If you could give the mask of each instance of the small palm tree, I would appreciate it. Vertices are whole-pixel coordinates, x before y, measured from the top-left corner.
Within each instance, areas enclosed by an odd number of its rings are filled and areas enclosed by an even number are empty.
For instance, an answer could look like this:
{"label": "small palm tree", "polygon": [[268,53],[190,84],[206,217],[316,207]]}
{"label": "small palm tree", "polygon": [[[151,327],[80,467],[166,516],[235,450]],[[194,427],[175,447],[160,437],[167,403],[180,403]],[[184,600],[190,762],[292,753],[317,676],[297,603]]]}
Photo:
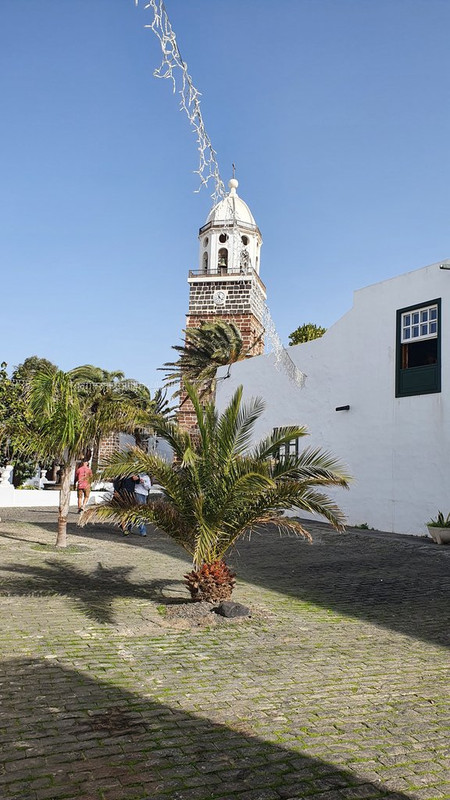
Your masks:
{"label": "small palm tree", "polygon": [[173,423],[160,419],[156,432],[170,444],[176,457],[178,466],[169,465],[158,456],[144,453],[137,448],[116,453],[109,461],[104,473],[111,478],[142,472],[150,474],[164,488],[165,498],[145,507],[117,499],[85,513],[83,522],[93,518],[118,520],[124,523],[152,522],[170,536],[193,557],[193,571],[186,576],[186,583],[193,599],[213,601],[230,597],[235,579],[223,559],[227,551],[241,535],[263,524],[274,523],[280,531],[297,533],[309,538],[309,534],[297,520],[282,516],[284,510],[295,509],[322,514],[338,531],[343,529],[344,517],[338,506],[320,490],[327,485],[347,487],[349,478],[341,465],[327,453],[308,447],[299,456],[278,460],[277,454],[282,445],[307,433],[304,427],[281,427],[253,449],[249,449],[253,428],[263,409],[262,400],[256,400],[246,407],[241,405],[242,387],[238,389],[225,411],[219,416],[212,403],[202,407],[198,394],[190,384],[185,383],[186,391],[195,409],[198,429],[193,435]]}
{"label": "small palm tree", "polygon": [[[162,368],[166,373],[166,382],[168,386],[180,384],[184,378],[196,386],[200,397],[210,398],[214,394],[216,373],[219,366],[229,365],[247,357],[248,353],[244,351],[243,341],[239,330],[233,322],[218,319],[210,322],[202,322],[199,327],[188,328],[182,332],[185,334],[185,345],[172,346],[180,355],[176,362],[166,362]],[[174,394],[183,393],[181,389]]]}

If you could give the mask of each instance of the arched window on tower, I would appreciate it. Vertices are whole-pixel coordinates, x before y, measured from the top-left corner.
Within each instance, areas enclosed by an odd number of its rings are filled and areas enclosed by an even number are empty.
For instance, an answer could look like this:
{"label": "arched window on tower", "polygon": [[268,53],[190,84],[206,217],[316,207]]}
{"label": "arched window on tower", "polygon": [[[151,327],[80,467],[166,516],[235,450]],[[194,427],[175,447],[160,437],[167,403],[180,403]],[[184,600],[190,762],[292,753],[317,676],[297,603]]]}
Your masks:
{"label": "arched window on tower", "polygon": [[206,273],[208,270],[208,253],[205,251],[203,255],[203,271]]}
{"label": "arched window on tower", "polygon": [[228,250],[225,248],[220,248],[218,252],[218,270],[220,274],[226,273],[228,268]]}

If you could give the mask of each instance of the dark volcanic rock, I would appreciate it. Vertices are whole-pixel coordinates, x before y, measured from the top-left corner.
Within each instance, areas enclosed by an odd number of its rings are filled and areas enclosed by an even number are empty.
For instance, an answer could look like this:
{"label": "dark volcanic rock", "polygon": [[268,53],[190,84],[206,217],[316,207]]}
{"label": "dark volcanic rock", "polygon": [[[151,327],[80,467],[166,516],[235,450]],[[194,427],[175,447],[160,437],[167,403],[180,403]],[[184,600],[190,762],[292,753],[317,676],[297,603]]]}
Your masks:
{"label": "dark volcanic rock", "polygon": [[223,601],[219,606],[214,609],[215,613],[228,618],[250,616],[250,609],[244,605],[230,601]]}

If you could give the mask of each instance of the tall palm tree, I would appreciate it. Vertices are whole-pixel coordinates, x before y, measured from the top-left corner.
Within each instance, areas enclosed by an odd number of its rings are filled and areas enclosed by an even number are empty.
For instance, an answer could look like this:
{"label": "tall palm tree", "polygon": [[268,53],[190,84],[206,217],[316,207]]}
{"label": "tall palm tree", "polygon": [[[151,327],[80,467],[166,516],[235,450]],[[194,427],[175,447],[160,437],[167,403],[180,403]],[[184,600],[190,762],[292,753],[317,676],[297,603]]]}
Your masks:
{"label": "tall palm tree", "polygon": [[68,374],[58,370],[52,370],[44,367],[35,371],[31,378],[28,390],[28,405],[31,418],[22,427],[19,433],[20,449],[42,461],[57,459],[61,466],[61,483],[56,546],[66,547],[66,531],[69,508],[71,476],[77,460],[82,457],[86,448],[92,440],[92,427],[85,415],[85,406]]}
{"label": "tall palm tree", "polygon": [[67,543],[67,519],[69,510],[71,478],[77,460],[81,458],[95,441],[113,431],[131,429],[140,417],[141,410],[130,403],[113,402],[104,404],[93,402],[91,394],[75,381],[72,374],[44,366],[34,372],[30,380],[28,391],[28,407],[31,415],[23,422],[17,436],[21,451],[43,461],[53,459],[61,464],[61,483],[56,546],[65,547]]}
{"label": "tall palm tree", "polygon": [[185,383],[187,393],[195,409],[198,430],[195,436],[175,424],[161,419],[157,425],[157,434],[171,444],[179,466],[172,467],[156,455],[143,453],[138,448],[115,454],[109,461],[104,473],[110,478],[142,472],[150,474],[164,488],[165,498],[144,507],[117,499],[86,513],[83,522],[90,518],[119,520],[123,523],[152,522],[170,536],[193,557],[193,570],[185,579],[193,598],[213,601],[231,596],[235,578],[223,560],[226,552],[241,535],[263,524],[272,523],[281,531],[310,536],[296,519],[282,516],[283,511],[290,509],[317,513],[323,516],[338,530],[343,530],[344,518],[338,506],[321,491],[326,486],[348,486],[349,478],[341,464],[327,453],[315,448],[307,448],[300,455],[278,459],[277,455],[281,446],[289,441],[306,435],[306,428],[292,426],[279,429],[255,447],[250,448],[253,428],[264,407],[260,399],[255,400],[245,407],[241,405],[242,387],[238,389],[225,411],[219,416],[212,403],[202,407],[198,394],[191,384]]}
{"label": "tall palm tree", "polygon": [[[200,327],[184,329],[185,345],[177,345],[172,348],[180,354],[178,360],[174,362],[166,362],[161,369],[166,372],[165,380],[168,386],[182,383],[183,377],[198,388],[200,398],[209,398],[214,394],[216,374],[219,366],[229,365],[247,357],[248,353],[244,349],[243,341],[239,330],[233,322],[218,319],[213,321],[202,322]],[[181,388],[175,394],[183,393]]]}

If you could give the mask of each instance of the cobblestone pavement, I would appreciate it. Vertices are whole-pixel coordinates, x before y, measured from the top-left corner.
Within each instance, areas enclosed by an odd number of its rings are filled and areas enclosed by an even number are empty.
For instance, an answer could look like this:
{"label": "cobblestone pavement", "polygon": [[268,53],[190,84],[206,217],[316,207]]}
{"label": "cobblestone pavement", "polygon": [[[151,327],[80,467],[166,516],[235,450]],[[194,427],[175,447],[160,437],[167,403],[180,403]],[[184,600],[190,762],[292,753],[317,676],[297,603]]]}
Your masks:
{"label": "cobblestone pavement", "polygon": [[191,627],[171,621],[167,609],[188,599],[181,581],[189,562],[170,540],[153,530],[146,539],[120,536],[115,528],[98,525],[79,530],[73,513],[67,552],[55,551],[56,520],[54,511],[0,510],[0,602],[2,657],[0,676],[0,800],[300,800],[360,800],[383,797],[392,800],[450,798],[448,626],[450,549],[425,540],[355,530],[339,536],[323,525],[312,524],[313,544],[267,531],[244,542],[229,560],[239,573],[235,599],[252,607],[252,619]]}

